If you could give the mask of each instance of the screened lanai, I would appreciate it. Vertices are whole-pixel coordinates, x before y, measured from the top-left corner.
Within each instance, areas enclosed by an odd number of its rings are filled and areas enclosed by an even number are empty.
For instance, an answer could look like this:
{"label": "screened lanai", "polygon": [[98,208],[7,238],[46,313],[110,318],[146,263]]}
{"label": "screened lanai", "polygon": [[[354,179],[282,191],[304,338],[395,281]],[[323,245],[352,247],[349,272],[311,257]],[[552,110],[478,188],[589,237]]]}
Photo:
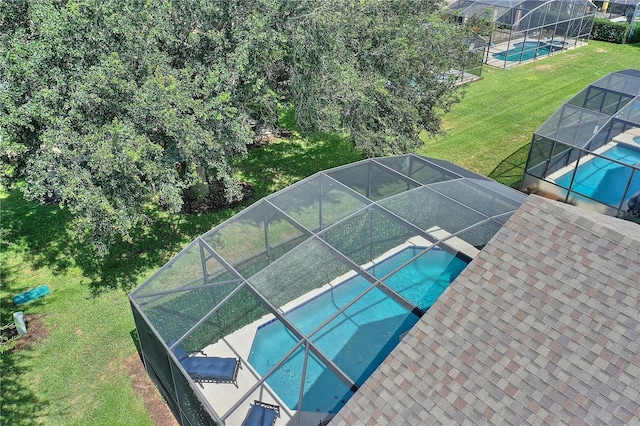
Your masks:
{"label": "screened lanai", "polygon": [[278,425],[323,425],[333,417],[448,286],[524,201],[526,195],[445,161],[412,155],[370,159],[321,172],[260,200],[196,239],[129,295],[145,365],[182,425],[242,424],[252,410],[270,413]]}
{"label": "screened lanai", "polygon": [[591,84],[567,102],[534,133],[522,185],[523,191],[540,193],[553,198],[588,209],[637,221],[640,216],[640,69],[628,69],[609,74]]}
{"label": "screened lanai", "polygon": [[458,22],[470,23],[489,40],[485,54],[485,64],[506,68],[548,56],[558,52],[586,44],[590,35],[597,8],[592,1],[584,0],[457,0],[448,7],[452,15],[456,16]]}
{"label": "screened lanai", "polygon": [[624,22],[631,23],[640,21],[640,0],[595,0],[594,3],[598,8],[597,17],[600,17],[608,19],[614,22]]}

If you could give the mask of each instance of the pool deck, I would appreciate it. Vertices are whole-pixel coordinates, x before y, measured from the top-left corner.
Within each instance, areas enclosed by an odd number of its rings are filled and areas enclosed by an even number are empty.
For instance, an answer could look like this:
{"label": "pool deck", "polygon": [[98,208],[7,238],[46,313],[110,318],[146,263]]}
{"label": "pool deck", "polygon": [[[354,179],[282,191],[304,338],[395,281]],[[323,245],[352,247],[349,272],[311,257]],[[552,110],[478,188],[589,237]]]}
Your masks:
{"label": "pool deck", "polygon": [[632,146],[636,148],[640,148],[640,142],[636,142],[633,138],[640,137],[640,128],[631,128],[621,134],[614,137],[613,141],[618,143],[625,144]]}
{"label": "pool deck", "polygon": [[[588,154],[573,162],[553,173],[547,176],[548,180],[555,183],[557,179],[561,177],[575,169],[578,165],[578,161],[583,164],[597,157],[591,154]],[[616,146],[618,144],[615,142],[610,142],[592,152],[595,154],[602,155],[606,151]]]}
{"label": "pool deck", "polygon": [[[290,410],[266,382],[260,383],[261,376],[247,361],[249,357],[254,338],[258,328],[266,323],[275,319],[274,314],[268,314],[203,349],[204,353],[210,356],[229,357],[240,358],[242,367],[238,373],[237,381],[238,387],[231,384],[225,384],[205,383],[201,385],[197,385],[198,389],[211,404],[227,425],[240,425],[248,412],[251,404],[256,400],[280,406],[280,415],[275,424],[278,426],[287,424],[297,416],[303,415],[305,424],[311,423],[316,424],[328,417],[326,413],[300,412]],[[357,275],[356,271],[351,271],[338,277],[321,287],[311,291],[287,303],[277,310],[283,314],[328,291],[352,277]],[[463,253],[472,258],[480,252],[475,247],[456,237],[451,237],[450,233],[438,227],[434,227],[425,231],[450,247]],[[417,236],[411,238],[404,243],[386,252],[374,260],[361,266],[366,269],[409,247],[428,247],[433,244],[423,237]]]}

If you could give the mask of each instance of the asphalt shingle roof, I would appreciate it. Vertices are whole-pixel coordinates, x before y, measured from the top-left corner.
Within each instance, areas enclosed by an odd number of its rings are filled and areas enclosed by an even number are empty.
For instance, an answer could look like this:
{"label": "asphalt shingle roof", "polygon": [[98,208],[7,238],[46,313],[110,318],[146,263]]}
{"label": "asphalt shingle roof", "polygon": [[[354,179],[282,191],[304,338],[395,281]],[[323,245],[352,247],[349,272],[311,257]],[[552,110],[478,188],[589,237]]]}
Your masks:
{"label": "asphalt shingle roof", "polygon": [[531,195],[475,259],[451,285],[333,420],[332,424],[362,425],[399,424],[640,424],[640,225]]}

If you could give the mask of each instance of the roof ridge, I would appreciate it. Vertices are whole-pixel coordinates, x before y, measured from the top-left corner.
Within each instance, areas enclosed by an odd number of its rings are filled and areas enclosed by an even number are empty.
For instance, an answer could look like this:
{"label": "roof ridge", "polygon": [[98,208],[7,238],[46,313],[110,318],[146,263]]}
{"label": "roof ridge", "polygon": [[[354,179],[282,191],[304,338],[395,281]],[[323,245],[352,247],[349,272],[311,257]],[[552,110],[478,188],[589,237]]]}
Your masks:
{"label": "roof ridge", "polygon": [[[640,242],[640,225],[633,222],[585,209],[562,202],[550,200],[543,197],[531,194],[525,202],[525,205],[530,205],[540,210],[541,203],[560,220],[572,223],[574,226],[622,245],[640,255],[640,244],[632,244],[632,242]],[[622,228],[637,228],[637,234],[625,232]]]}

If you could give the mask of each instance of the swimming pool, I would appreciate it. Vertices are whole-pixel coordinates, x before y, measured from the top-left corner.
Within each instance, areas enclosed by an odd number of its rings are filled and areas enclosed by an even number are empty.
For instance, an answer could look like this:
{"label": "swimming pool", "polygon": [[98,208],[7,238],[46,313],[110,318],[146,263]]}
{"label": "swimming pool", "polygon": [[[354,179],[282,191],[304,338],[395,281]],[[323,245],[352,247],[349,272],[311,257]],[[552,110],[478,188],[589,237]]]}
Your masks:
{"label": "swimming pool", "polygon": [[[402,335],[418,321],[418,317],[399,304],[378,288],[372,290],[326,326],[311,337],[311,341],[360,386],[364,382],[398,343]],[[301,384],[304,358],[304,349],[299,349],[280,369],[266,380],[270,386],[290,409],[328,413],[336,413],[354,393],[314,356],[309,357],[302,407],[298,408],[299,393]],[[424,309],[428,308],[457,275],[466,267],[467,263],[444,250],[432,249],[383,282]],[[339,310],[372,285],[362,277],[350,279],[284,315],[305,334],[310,333]],[[294,335],[279,321],[273,321],[258,327],[248,360],[257,372],[264,376],[298,342]],[[378,278],[382,278],[421,252],[425,248],[407,248],[368,270]]]}
{"label": "swimming pool", "polygon": [[[596,157],[578,166],[571,190],[599,201],[617,207],[621,201],[628,182],[634,169],[600,158]],[[607,158],[615,159],[625,164],[636,165],[640,162],[640,151],[629,146],[616,145],[600,154]],[[627,193],[627,198],[640,191],[640,173],[636,171]],[[567,189],[571,183],[573,170],[557,178],[555,183]]]}
{"label": "swimming pool", "polygon": [[536,58],[535,57],[548,55],[551,51],[551,47],[548,43],[531,41],[529,42],[514,43],[514,48],[506,51],[492,54],[494,58],[503,61],[524,61]]}

